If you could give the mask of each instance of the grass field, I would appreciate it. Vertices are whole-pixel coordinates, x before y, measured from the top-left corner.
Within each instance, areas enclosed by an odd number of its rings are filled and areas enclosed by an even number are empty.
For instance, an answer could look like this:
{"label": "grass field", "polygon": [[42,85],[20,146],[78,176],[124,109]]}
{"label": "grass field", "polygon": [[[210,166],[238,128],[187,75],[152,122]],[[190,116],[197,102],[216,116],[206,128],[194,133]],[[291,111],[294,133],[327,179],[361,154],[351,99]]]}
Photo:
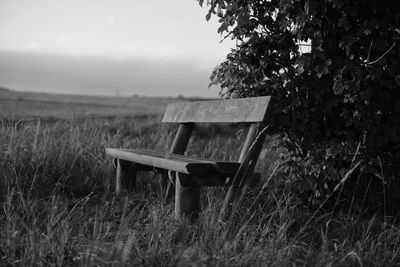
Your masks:
{"label": "grass field", "polygon": [[[175,127],[160,125],[161,114],[167,103],[177,101],[173,99],[135,98],[114,98],[23,93],[1,90],[0,95],[0,199],[2,208],[0,212],[0,266],[392,266],[400,263],[400,230],[396,224],[378,216],[368,217],[340,212],[317,213],[300,205],[291,194],[284,194],[285,179],[276,175],[273,170],[279,162],[274,146],[274,138],[267,138],[258,167],[263,173],[261,183],[246,196],[238,213],[232,234],[227,238],[223,238],[226,225],[216,219],[224,194],[224,188],[203,188],[203,213],[196,224],[173,218],[173,202],[164,203],[158,193],[157,180],[151,175],[141,174],[138,191],[117,199],[113,194],[114,172],[110,159],[105,156],[104,147],[147,148],[165,150],[171,144]],[[245,134],[230,125],[210,128],[200,127],[189,145],[189,154],[220,159],[236,159]]]}

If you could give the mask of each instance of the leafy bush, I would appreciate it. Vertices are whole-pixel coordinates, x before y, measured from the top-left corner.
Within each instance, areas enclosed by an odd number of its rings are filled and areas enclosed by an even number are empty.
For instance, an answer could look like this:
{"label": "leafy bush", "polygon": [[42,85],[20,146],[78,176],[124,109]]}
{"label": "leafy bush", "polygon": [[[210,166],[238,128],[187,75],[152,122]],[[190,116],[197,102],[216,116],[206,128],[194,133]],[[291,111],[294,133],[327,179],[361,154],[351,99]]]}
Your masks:
{"label": "leafy bush", "polygon": [[[286,167],[288,178],[294,181],[307,180],[300,189],[300,193],[312,192],[311,199],[319,203],[322,196],[332,192],[334,186],[344,184],[343,180],[362,173],[360,185],[368,185],[371,177],[379,178],[388,188],[393,188],[399,177],[400,145],[400,14],[398,1],[330,0],[273,0],[269,1],[209,0],[208,20],[213,14],[219,17],[220,26],[218,32],[237,41],[237,47],[228,54],[226,61],[217,66],[211,75],[212,84],[220,84],[222,96],[238,95],[242,97],[271,94],[274,98],[274,128],[285,136],[282,141],[288,150]],[[304,42],[310,51],[304,51]],[[201,6],[205,0],[199,0]],[[351,177],[349,171],[354,171]]]}

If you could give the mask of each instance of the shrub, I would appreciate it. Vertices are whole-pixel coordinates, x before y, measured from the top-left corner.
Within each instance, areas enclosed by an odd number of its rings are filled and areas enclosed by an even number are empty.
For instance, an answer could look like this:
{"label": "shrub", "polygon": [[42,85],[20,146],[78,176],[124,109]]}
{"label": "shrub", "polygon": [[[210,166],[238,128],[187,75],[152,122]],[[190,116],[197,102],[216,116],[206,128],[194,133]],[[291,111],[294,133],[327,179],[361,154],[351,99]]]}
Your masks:
{"label": "shrub", "polygon": [[[371,179],[378,178],[389,189],[393,189],[399,178],[400,140],[400,15],[398,1],[330,0],[273,0],[269,1],[209,0],[207,19],[213,14],[219,17],[220,26],[218,32],[237,41],[237,47],[228,54],[226,60],[216,67],[211,76],[211,84],[220,84],[222,97],[237,93],[243,97],[271,94],[274,98],[274,129],[285,137],[281,141],[288,150],[285,168],[289,179],[299,182],[303,186],[297,189],[300,194],[309,193],[309,199],[318,202],[333,191],[335,185],[343,184],[343,180],[361,174],[358,184],[367,188]],[[310,46],[308,53],[302,53],[302,43]],[[357,163],[357,167],[352,175],[345,176]],[[205,0],[199,0],[201,6]]]}

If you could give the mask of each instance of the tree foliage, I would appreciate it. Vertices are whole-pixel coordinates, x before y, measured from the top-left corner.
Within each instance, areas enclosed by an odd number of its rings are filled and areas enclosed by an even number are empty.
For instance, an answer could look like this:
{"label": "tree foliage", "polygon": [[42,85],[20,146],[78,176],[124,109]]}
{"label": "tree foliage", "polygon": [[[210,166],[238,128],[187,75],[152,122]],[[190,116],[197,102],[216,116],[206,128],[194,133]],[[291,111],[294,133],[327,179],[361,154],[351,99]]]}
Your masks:
{"label": "tree foliage", "polygon": [[[205,18],[209,19],[213,14],[219,18],[220,25],[218,32],[237,41],[237,47],[228,54],[226,60],[216,67],[211,76],[212,84],[218,84],[222,87],[221,94],[227,96],[233,93],[243,96],[270,95],[274,96],[274,128],[285,135],[285,145],[288,150],[287,167],[293,180],[306,191],[313,192],[313,198],[317,198],[325,192],[332,190],[332,186],[345,177],[345,172],[357,163],[362,161],[358,173],[377,177],[390,186],[399,179],[400,149],[400,1],[336,0],[207,0],[209,11]],[[308,53],[302,53],[301,43],[308,43],[312,47]],[[205,0],[199,0],[201,6]]]}

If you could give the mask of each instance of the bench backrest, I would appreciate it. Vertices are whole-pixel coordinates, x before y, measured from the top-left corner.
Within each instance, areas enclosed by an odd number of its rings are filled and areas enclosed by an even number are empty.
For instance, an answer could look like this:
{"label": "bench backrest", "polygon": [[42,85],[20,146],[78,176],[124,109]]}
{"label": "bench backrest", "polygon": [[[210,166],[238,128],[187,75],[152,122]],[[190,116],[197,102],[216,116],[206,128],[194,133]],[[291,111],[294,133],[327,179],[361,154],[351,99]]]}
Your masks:
{"label": "bench backrest", "polygon": [[223,100],[201,101],[174,103],[168,105],[164,114],[163,121],[165,123],[215,123],[219,122],[224,123],[249,122],[262,122],[266,120],[267,110],[270,100],[270,96],[263,97],[258,97]]}
{"label": "bench backrest", "polygon": [[[238,162],[241,163],[237,173],[233,179],[240,179],[244,186],[242,190],[246,190],[248,184],[249,176],[253,171],[260,153],[266,133],[263,122],[267,121],[267,111],[270,100],[270,96],[260,97],[237,99],[189,102],[169,104],[164,114],[163,123],[180,123],[169,153],[178,154],[184,154],[194,127],[195,123],[233,123],[246,122],[251,123],[247,135],[246,139],[242,147]],[[179,215],[181,203],[187,203],[181,205],[189,205],[185,209],[192,211],[197,209],[190,206],[193,205],[197,207],[191,199],[191,193],[186,193],[184,198],[181,194],[175,194],[175,212]],[[221,211],[221,218],[224,217],[231,204],[230,204],[235,197],[235,191],[233,184],[228,190]],[[186,189],[182,191],[181,185],[178,178],[175,185],[177,192],[185,191]]]}

